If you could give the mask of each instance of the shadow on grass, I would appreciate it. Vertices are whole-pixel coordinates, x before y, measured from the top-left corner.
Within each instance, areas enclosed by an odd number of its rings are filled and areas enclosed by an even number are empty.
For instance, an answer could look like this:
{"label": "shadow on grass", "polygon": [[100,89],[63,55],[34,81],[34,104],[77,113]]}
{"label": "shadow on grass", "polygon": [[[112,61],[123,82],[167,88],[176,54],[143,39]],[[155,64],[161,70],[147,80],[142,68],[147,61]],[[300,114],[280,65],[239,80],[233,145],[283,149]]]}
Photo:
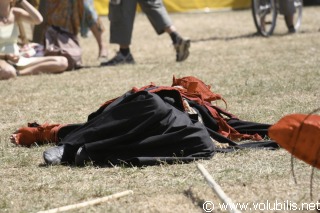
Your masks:
{"label": "shadow on grass", "polygon": [[91,66],[87,65],[83,66],[82,65],[81,69],[85,69],[94,68],[100,68],[105,66],[95,65]]}
{"label": "shadow on grass", "polygon": [[188,198],[191,200],[194,205],[199,207],[199,208],[203,209],[203,204],[207,201],[203,199],[198,197],[199,196],[195,195],[191,187],[187,190],[185,190],[183,194]]}
{"label": "shadow on grass", "polygon": [[[257,32],[254,33],[251,33],[242,35],[226,37],[222,37],[216,36],[207,38],[193,39],[190,41],[194,43],[200,42],[213,41],[220,40],[225,41],[229,41],[239,39],[247,38],[264,37]],[[320,29],[316,30],[301,30],[296,33],[300,34],[304,34],[315,33],[320,32]],[[289,36],[294,35],[291,33],[284,33],[280,34],[273,34],[270,36],[264,38],[273,37],[278,37]]]}
{"label": "shadow on grass", "polygon": [[190,41],[194,43],[201,42],[209,41],[222,40],[226,41],[233,40],[247,38],[257,37],[258,36],[262,36],[257,32],[253,33],[241,35],[228,37],[220,37],[218,36],[206,38],[198,39],[193,39]]}

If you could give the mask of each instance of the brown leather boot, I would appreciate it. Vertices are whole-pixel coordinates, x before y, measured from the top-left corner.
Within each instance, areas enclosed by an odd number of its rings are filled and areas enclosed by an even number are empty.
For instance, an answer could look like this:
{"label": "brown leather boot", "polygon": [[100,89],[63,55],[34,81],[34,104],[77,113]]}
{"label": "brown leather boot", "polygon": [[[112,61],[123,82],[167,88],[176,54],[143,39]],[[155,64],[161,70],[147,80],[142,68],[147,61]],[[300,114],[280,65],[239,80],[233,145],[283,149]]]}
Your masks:
{"label": "brown leather boot", "polygon": [[29,146],[34,143],[36,142],[42,144],[46,142],[53,143],[57,144],[59,139],[58,140],[57,134],[60,128],[66,125],[62,124],[51,124],[45,123],[41,125],[40,125],[35,122],[36,123],[28,123],[28,127],[23,127],[18,130],[13,134],[11,138],[11,142],[16,144],[19,145]]}

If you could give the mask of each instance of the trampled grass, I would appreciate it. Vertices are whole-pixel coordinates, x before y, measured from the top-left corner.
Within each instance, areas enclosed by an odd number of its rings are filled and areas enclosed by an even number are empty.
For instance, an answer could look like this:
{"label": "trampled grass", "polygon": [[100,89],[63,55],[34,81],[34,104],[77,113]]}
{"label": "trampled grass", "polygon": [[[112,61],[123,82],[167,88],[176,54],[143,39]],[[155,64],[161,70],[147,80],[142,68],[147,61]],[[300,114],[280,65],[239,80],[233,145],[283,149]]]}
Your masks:
{"label": "trampled grass", "polygon": [[[250,10],[187,14],[171,14],[172,19],[181,34],[192,39],[190,59],[182,63],[177,63],[168,35],[157,36],[144,15],[136,16],[132,45],[132,52],[137,62],[136,66],[98,67],[97,54],[97,46],[92,36],[80,41],[84,52],[83,59],[84,63],[89,68],[57,75],[46,75],[22,77],[12,80],[0,82],[0,178],[0,212],[34,212],[80,202],[130,189],[134,194],[102,204],[69,212],[203,212],[202,206],[205,201],[212,201],[216,206],[215,212],[220,212],[218,197],[213,193],[196,167],[196,163],[154,166],[141,168],[131,167],[98,168],[90,166],[83,168],[60,166],[47,167],[43,165],[42,152],[51,145],[27,148],[10,145],[9,137],[11,133],[28,122],[73,123],[85,122],[88,115],[95,110],[105,101],[123,94],[134,86],[141,87],[153,82],[159,85],[171,85],[173,75],[180,77],[191,75],[198,77],[211,86],[213,91],[222,95],[227,101],[229,111],[244,120],[266,123],[273,123],[279,120],[282,116],[293,113],[308,113],[320,106],[320,44],[319,33],[320,7],[305,7],[301,32],[287,36],[283,18],[279,16],[275,34],[269,38],[254,36],[255,30]],[[273,213],[276,202],[282,212],[291,212],[296,203],[299,207],[304,203],[316,203],[319,199],[320,175],[319,170],[315,171],[313,181],[313,200],[309,197],[311,167],[298,160],[294,160],[295,172],[299,184],[294,184],[290,165],[291,156],[284,149],[275,151],[259,150],[248,150],[225,154],[216,154],[210,161],[201,161],[214,178],[235,203],[246,203],[253,209],[242,212],[268,212],[268,207]],[[110,58],[116,51],[118,46],[110,45]],[[108,30],[109,23],[105,16],[104,23]],[[308,210],[306,206],[300,212]],[[109,34],[107,30],[106,41]]]}

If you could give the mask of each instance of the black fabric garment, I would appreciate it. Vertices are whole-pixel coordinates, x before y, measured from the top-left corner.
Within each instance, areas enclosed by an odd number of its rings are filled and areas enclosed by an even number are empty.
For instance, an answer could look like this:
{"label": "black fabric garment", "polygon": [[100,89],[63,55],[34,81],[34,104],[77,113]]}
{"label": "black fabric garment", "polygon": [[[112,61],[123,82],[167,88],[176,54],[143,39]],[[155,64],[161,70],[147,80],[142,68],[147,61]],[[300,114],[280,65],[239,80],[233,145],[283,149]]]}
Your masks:
{"label": "black fabric garment", "polygon": [[[209,159],[213,156],[215,152],[231,152],[238,149],[251,148],[260,148],[275,149],[279,146],[273,141],[268,141],[248,142],[239,144],[225,137],[217,132],[219,128],[217,121],[213,118],[206,107],[200,105],[193,101],[188,101],[189,105],[196,110],[198,114],[189,115],[185,113],[181,97],[179,92],[175,90],[162,90],[155,93],[147,92],[154,88],[150,88],[136,93],[128,92],[116,99],[109,105],[100,107],[98,110],[90,114],[86,123],[68,125],[60,129],[57,136],[62,139],[59,145],[66,144],[73,147],[72,150],[76,150],[83,146],[91,159],[97,164],[101,165],[110,164],[114,165],[123,163],[131,165],[154,165],[160,162],[174,163],[175,162],[188,162],[200,159]],[[263,137],[267,136],[267,131],[270,125],[240,120],[241,119],[227,119],[227,123],[241,133],[250,134],[255,134],[257,133]],[[222,149],[215,148],[210,136],[215,140],[221,143],[228,143],[231,147]],[[203,124],[198,121],[198,115],[203,120]],[[74,153],[69,157],[74,160]]]}
{"label": "black fabric garment", "polygon": [[[240,133],[245,134],[258,134],[263,137],[267,136],[268,130],[268,129],[271,125],[270,124],[266,124],[247,121],[242,120],[233,118],[229,119],[226,119],[227,123],[236,130]],[[200,114],[205,125],[214,131],[218,131],[219,127],[217,121],[211,116],[209,111],[203,106],[200,105],[193,101],[188,101],[189,105],[195,108],[199,114]]]}
{"label": "black fabric garment", "polygon": [[[156,164],[161,159],[169,162],[174,161],[183,161],[188,162],[192,159],[206,159],[211,158],[214,154],[214,145],[204,125],[197,121],[192,121],[187,114],[173,106],[180,102],[169,96],[167,97],[161,97],[156,94],[145,91],[141,91],[136,93],[127,93],[122,96],[106,107],[98,110],[90,115],[87,122],[79,126],[64,137],[61,133],[58,137],[63,137],[59,145],[67,144],[77,148],[84,146],[91,159],[97,164],[118,164],[124,162],[144,162],[147,164]],[[71,129],[77,126],[69,127]]]}
{"label": "black fabric garment", "polygon": [[58,134],[57,132],[57,137],[60,142],[62,139],[66,137],[66,135],[67,135],[76,129],[82,126],[84,124],[69,124],[67,125],[66,125],[59,129]]}
{"label": "black fabric garment", "polygon": [[209,128],[214,131],[218,131],[219,129],[218,123],[217,122],[210,114],[210,113],[207,108],[198,104],[194,101],[188,101],[189,105],[194,108],[201,117],[201,118],[203,121],[204,125],[208,127]]}
{"label": "black fabric garment", "polygon": [[[280,147],[276,142],[271,140],[255,141],[248,142],[244,144],[239,144],[225,137],[217,132],[219,128],[217,121],[210,115],[210,113],[206,107],[200,105],[193,101],[188,101],[189,105],[195,109],[203,121],[204,125],[206,126],[207,130],[212,138],[217,141],[221,143],[228,143],[231,147],[224,149],[215,149],[216,152],[228,152],[233,151],[237,149],[250,148],[258,148],[275,149]],[[262,138],[268,136],[268,129],[271,125],[269,124],[259,123],[241,120],[239,119],[232,118],[230,119],[226,119],[227,123],[241,134],[259,134]]]}
{"label": "black fabric garment", "polygon": [[269,124],[259,123],[247,121],[245,121],[237,119],[229,119],[228,118],[227,123],[235,129],[240,133],[245,134],[258,134],[263,137],[267,136],[268,132],[268,128],[272,125]]}

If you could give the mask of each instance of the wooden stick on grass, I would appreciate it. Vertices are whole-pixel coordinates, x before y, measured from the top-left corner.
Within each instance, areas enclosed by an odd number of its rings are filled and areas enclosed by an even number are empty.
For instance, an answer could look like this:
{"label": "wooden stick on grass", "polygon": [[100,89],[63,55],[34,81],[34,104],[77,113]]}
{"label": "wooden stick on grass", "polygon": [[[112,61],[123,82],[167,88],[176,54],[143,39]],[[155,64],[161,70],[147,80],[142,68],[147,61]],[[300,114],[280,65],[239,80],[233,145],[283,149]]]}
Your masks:
{"label": "wooden stick on grass", "polygon": [[232,201],[224,192],[221,188],[214,180],[212,177],[204,167],[202,164],[198,163],[197,166],[197,167],[200,171],[212,189],[217,195],[222,202],[227,206],[229,212],[232,213],[241,213],[240,211],[236,209],[236,206]]}
{"label": "wooden stick on grass", "polygon": [[37,212],[39,213],[52,213],[61,212],[84,207],[94,205],[108,201],[112,199],[113,199],[125,196],[130,194],[134,194],[132,190],[128,190],[126,191],[125,191],[114,194],[100,198],[95,199],[88,201],[87,201],[80,203],[64,206],[48,210],[42,211]]}

